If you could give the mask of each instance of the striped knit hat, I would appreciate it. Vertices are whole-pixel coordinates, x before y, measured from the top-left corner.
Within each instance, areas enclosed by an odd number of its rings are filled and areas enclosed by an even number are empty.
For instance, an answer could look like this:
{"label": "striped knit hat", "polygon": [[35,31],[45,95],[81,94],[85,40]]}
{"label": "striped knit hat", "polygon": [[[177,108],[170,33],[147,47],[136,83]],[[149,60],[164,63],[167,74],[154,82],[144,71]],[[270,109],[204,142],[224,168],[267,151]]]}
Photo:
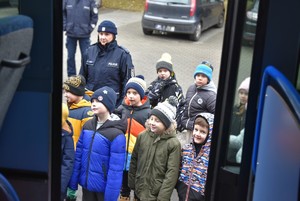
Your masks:
{"label": "striped knit hat", "polygon": [[144,80],[144,76],[140,75],[135,76],[137,77],[133,77],[129,79],[125,87],[125,91],[126,93],[129,88],[135,89],[139,94],[142,100],[144,98],[146,89],[146,82]]}

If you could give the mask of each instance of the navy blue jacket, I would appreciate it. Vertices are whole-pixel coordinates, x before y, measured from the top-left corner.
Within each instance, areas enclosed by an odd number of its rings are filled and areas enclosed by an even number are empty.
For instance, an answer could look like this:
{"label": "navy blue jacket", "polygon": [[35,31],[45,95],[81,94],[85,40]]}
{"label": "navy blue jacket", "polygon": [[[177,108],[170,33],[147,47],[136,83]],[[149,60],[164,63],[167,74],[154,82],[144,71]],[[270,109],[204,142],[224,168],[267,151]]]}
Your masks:
{"label": "navy blue jacket", "polygon": [[106,46],[102,46],[98,43],[93,44],[87,49],[86,53],[83,57],[83,63],[80,70],[80,74],[84,76],[87,82],[86,87],[88,90],[94,91],[102,87],[107,86],[111,87],[117,94],[117,102],[116,106],[119,106],[122,102],[125,95],[125,86],[128,80],[133,76],[134,72],[134,68],[131,57],[130,53],[125,49],[119,46],[118,45],[116,40],[115,40]]}
{"label": "navy blue jacket", "polygon": [[[73,137],[72,139],[73,131],[70,133],[67,131],[63,129],[62,128],[61,147],[61,161],[61,194],[62,200],[66,195],[67,191],[67,187],[73,171],[74,155],[75,155]],[[67,122],[70,128],[72,129],[72,127],[71,123],[67,120]]]}
{"label": "navy blue jacket", "polygon": [[96,129],[97,123],[97,117],[95,116],[85,123],[76,148],[75,160],[73,172],[69,185],[70,189],[77,190],[78,183],[85,189],[92,192],[100,192],[104,193],[104,201],[117,200],[119,195],[122,183],[123,170],[125,161],[125,148],[126,142],[124,133],[126,132],[127,127],[127,123],[126,119],[116,120],[115,121],[109,120],[105,121],[103,125],[98,130]]}
{"label": "navy blue jacket", "polygon": [[96,5],[94,0],[64,0],[63,3],[63,30],[66,31],[66,35],[71,37],[80,38],[89,38],[91,33],[95,27],[97,23],[98,19],[98,9]]}

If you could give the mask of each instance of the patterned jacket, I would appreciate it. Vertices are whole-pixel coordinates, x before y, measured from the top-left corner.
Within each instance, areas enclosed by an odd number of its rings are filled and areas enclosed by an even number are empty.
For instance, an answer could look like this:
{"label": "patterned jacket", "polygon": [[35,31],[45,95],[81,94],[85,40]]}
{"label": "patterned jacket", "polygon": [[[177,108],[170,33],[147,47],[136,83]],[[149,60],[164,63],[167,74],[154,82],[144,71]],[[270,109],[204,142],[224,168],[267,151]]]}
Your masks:
{"label": "patterned jacket", "polygon": [[127,128],[126,119],[117,120],[113,121],[109,119],[105,121],[103,125],[98,130],[96,129],[97,123],[97,117],[95,116],[85,123],[76,148],[75,159],[73,173],[68,186],[73,190],[77,190],[79,184],[85,189],[92,192],[100,192],[104,193],[104,201],[118,200],[119,193],[121,188],[122,182],[123,169],[125,160],[125,147],[126,143],[124,134]]}
{"label": "patterned jacket", "polygon": [[128,171],[133,150],[134,147],[138,136],[141,132],[145,130],[145,123],[148,118],[149,115],[151,110],[149,100],[147,96],[143,96],[145,97],[142,100],[142,105],[140,106],[130,106],[127,98],[126,96],[122,104],[115,112],[115,113],[119,115],[123,118],[127,118],[127,125],[128,123],[126,134],[125,133],[126,141],[126,157],[125,155],[126,163],[124,169],[124,170]]}
{"label": "patterned jacket", "polygon": [[[179,180],[177,187],[178,191],[181,195],[179,196],[186,198],[186,195],[190,195],[193,194],[193,196],[204,196],[205,194],[205,188],[209,158],[211,142],[211,137],[213,125],[214,115],[209,113],[201,113],[200,115],[206,118],[210,126],[209,133],[208,137],[204,145],[202,145],[201,150],[197,156],[194,143],[187,144],[182,148],[181,161]],[[183,192],[182,189],[186,189]],[[192,199],[191,197],[188,198]]]}
{"label": "patterned jacket", "polygon": [[163,102],[168,98],[171,96],[175,96],[178,100],[179,105],[184,99],[183,92],[181,86],[179,85],[174,74],[174,76],[169,76],[171,77],[167,80],[163,80],[159,78],[155,79],[149,86],[146,92],[150,100],[151,108],[154,108],[159,102]]}

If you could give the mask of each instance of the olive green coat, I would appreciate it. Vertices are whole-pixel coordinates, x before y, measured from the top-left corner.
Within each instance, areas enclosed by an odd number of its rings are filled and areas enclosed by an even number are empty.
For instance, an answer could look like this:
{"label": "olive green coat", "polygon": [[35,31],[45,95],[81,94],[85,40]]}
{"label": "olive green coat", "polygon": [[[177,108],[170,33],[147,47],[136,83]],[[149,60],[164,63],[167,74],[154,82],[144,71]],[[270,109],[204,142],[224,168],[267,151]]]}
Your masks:
{"label": "olive green coat", "polygon": [[161,135],[157,135],[152,132],[148,128],[139,135],[136,142],[132,155],[128,178],[128,184],[130,188],[134,190],[136,194],[141,201],[148,201],[152,200],[163,201],[169,201],[178,178],[181,152],[181,146],[179,141],[176,136],[175,126],[171,125],[172,126]]}

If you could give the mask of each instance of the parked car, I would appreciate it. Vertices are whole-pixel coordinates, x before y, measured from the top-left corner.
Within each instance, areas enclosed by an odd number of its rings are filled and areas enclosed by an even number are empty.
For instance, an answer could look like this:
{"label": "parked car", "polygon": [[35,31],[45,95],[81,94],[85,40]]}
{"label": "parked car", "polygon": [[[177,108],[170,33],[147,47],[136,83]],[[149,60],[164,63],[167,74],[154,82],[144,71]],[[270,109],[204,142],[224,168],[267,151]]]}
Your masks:
{"label": "parked car", "polygon": [[142,19],[142,25],[143,31],[145,35],[149,35],[153,33],[153,31],[166,32],[188,34],[191,41],[199,41],[202,31],[214,26],[221,28],[224,23],[224,15],[225,11],[223,1],[221,0],[146,0],[145,7]]}
{"label": "parked car", "polygon": [[243,33],[243,44],[248,45],[253,45],[255,38],[256,28],[257,24],[258,12],[259,4],[259,0],[255,0],[252,8],[248,11],[247,10],[245,21]]}

